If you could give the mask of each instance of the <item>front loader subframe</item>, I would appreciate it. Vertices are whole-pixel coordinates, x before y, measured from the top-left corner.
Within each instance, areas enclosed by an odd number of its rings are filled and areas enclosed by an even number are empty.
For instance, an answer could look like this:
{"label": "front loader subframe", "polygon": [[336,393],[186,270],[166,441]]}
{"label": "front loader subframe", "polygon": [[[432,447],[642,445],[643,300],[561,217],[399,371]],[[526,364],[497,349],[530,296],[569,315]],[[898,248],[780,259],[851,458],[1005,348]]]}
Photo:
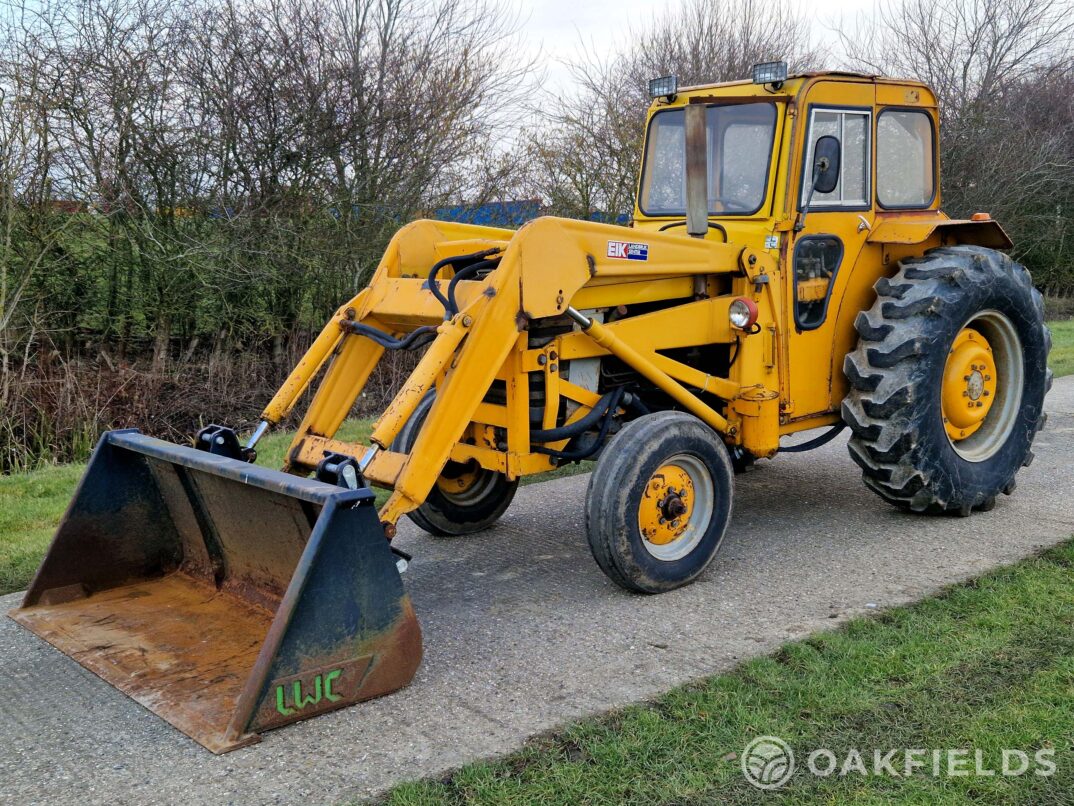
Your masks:
{"label": "front loader subframe", "polygon": [[[735,439],[746,419],[761,417],[758,406],[718,411],[708,394],[727,402],[739,399],[745,384],[698,371],[657,352],[680,342],[699,344],[740,341],[742,350],[761,349],[742,334],[732,334],[727,320],[728,295],[705,296],[678,309],[679,323],[655,313],[650,324],[635,320],[607,327],[579,312],[613,299],[620,286],[628,297],[645,280],[693,290],[707,278],[737,274],[748,290],[757,276],[776,269],[770,256],[730,245],[651,233],[648,264],[614,259],[609,243],[627,232],[621,227],[553,218],[536,219],[517,232],[420,220],[398,232],[368,288],[339,310],[262,415],[271,424],[285,418],[318,371],[329,365],[289,451],[287,470],[307,473],[327,451],[355,455],[368,479],[393,491],[379,513],[389,536],[400,516],[422,505],[448,461],[475,461],[512,478],[556,467],[548,452],[567,443],[534,446],[531,436],[528,372],[544,371],[546,387],[570,399],[576,408],[569,421],[582,419],[600,397],[555,375],[557,364],[569,357],[615,355],[720,433]],[[389,336],[435,326],[437,335],[395,398],[375,423],[368,447],[332,439],[384,352],[383,340],[356,334],[352,322]],[[447,312],[426,278],[428,267],[449,265],[452,255],[473,259],[475,251],[494,266],[485,276],[457,282],[458,312]],[[535,320],[572,317],[586,323],[569,343],[570,355],[547,354],[532,366],[526,331]],[[435,388],[435,401],[415,443],[405,455],[391,449],[394,441],[422,399]],[[494,409],[486,401],[486,393],[497,378],[505,383],[507,404]],[[506,438],[485,445],[473,437],[473,425],[502,429]],[[753,455],[770,455],[777,447],[778,429],[770,427],[764,437],[771,445],[750,444]],[[767,308],[774,305],[767,283],[756,283],[758,302]],[[774,412],[774,395],[762,414],[770,420]]]}

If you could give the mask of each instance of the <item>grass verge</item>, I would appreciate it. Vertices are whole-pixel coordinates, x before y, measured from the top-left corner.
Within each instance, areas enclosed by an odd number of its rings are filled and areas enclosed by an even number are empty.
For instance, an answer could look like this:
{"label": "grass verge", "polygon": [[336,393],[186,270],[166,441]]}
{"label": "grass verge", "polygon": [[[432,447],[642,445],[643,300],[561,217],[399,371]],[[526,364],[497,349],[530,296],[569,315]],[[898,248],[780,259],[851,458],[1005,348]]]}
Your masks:
{"label": "grass verge", "polygon": [[1049,364],[1057,378],[1062,376],[1074,373],[1074,319],[1069,320],[1049,322],[1049,327],[1052,333],[1053,345],[1049,358]]}
{"label": "grass verge", "polygon": [[[853,621],[838,630],[787,645],[774,655],[746,662],[733,671],[668,693],[654,702],[576,724],[555,735],[536,740],[505,760],[465,766],[445,779],[404,784],[385,799],[394,806],[430,806],[442,804],[523,804],[852,803],[860,804],[1069,803],[1074,783],[1074,550],[1073,541],[1037,557],[991,573],[919,603]],[[739,755],[750,740],[764,734],[782,737],[795,751],[799,768],[781,789],[765,792],[746,782]],[[813,776],[805,767],[807,754],[823,747],[833,752],[841,768],[853,748],[859,751],[867,769],[874,769],[874,750],[925,749],[926,765],[911,775],[864,775],[850,767],[846,775]],[[932,776],[931,750],[964,749],[972,773],[977,750],[991,776]],[[1032,766],[1021,776],[1002,776],[1002,749],[1026,750]],[[1038,776],[1034,753],[1053,751],[1054,775]],[[905,755],[894,755],[896,772],[905,773]]]}

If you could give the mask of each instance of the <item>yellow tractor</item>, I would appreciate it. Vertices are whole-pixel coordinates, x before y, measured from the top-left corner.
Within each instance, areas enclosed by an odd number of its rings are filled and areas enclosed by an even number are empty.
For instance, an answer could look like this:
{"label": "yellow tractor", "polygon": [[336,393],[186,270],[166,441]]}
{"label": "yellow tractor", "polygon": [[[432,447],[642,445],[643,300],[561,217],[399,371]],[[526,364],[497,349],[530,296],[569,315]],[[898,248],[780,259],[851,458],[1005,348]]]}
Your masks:
{"label": "yellow tractor", "polygon": [[[781,452],[781,439],[813,428],[827,431],[782,450],[815,448],[849,425],[849,450],[870,489],[907,512],[971,514],[1011,492],[1043,421],[1050,339],[1029,273],[1003,253],[1012,243],[988,214],[953,221],[940,211],[937,101],[921,83],[845,73],[788,74],[783,62],[757,65],[751,80],[681,89],[673,76],[654,80],[634,217],[629,227],[544,216],[513,230],[425,220],[406,225],[393,237],[368,288],[339,308],[265,410],[246,446],[231,429],[211,425],[187,448],[125,430],[104,435],[42,567],[14,618],[215,752],[254,742],[261,731],[394,690],[410,682],[421,656],[420,631],[400,576],[409,558],[390,544],[401,516],[435,536],[460,536],[490,527],[507,510],[521,477],[594,458],[585,511],[588,540],[599,568],[625,589],[655,594],[695,580],[717,553],[731,517],[735,472]],[[361,446],[333,438],[385,351],[421,351],[416,367]],[[287,419],[315,379],[319,380],[281,472],[252,465],[260,435]],[[378,513],[369,484],[392,491]]]}

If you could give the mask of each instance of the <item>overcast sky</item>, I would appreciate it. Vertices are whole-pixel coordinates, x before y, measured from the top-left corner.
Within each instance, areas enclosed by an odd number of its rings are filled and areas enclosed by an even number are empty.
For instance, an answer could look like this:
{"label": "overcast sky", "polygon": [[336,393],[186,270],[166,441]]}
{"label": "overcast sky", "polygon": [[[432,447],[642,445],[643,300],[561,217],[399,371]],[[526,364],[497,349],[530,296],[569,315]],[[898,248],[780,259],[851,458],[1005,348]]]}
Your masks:
{"label": "overcast sky", "polygon": [[[570,74],[562,65],[562,59],[575,59],[583,47],[603,57],[613,50],[617,43],[627,43],[631,28],[637,29],[645,26],[652,18],[674,3],[649,0],[522,0],[520,7],[522,33],[531,57],[538,59],[547,76],[546,86],[568,88],[571,82]],[[872,0],[800,0],[798,6],[812,18],[817,38],[822,38],[842,14],[851,17],[872,7]]]}

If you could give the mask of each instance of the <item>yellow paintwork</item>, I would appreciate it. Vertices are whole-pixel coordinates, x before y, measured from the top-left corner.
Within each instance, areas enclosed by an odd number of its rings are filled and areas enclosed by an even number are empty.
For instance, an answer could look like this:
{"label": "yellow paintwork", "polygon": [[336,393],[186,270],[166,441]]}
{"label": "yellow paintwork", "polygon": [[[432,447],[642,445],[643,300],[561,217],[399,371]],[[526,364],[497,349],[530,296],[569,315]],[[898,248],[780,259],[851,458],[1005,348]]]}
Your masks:
{"label": "yellow paintwork", "polygon": [[938,231],[942,235],[958,237],[959,230],[973,230],[973,243],[995,249],[1006,250],[1014,245],[997,221],[989,219],[970,220],[938,219],[934,216],[916,218],[908,213],[905,217],[883,221],[872,230],[866,240],[871,244],[893,244],[916,245],[930,239]]}
{"label": "yellow paintwork", "polygon": [[[873,303],[876,279],[893,273],[898,260],[946,242],[1010,243],[994,221],[953,221],[941,212],[938,192],[930,204],[915,210],[885,210],[876,203],[873,180],[868,203],[860,209],[815,209],[797,229],[810,111],[815,106],[867,110],[873,141],[877,114],[885,106],[922,109],[939,129],[934,93],[919,83],[844,74],[812,74],[790,78],[778,89],[741,82],[682,89],[672,102],[656,100],[648,115],[690,103],[771,102],[776,108],[775,134],[763,204],[755,215],[713,215],[715,226],[703,240],[687,237],[680,216],[648,216],[637,208],[630,228],[550,217],[539,218],[516,230],[423,220],[404,226],[391,240],[368,288],[340,308],[265,410],[264,420],[281,423],[319,372],[325,372],[288,454],[286,470],[307,473],[328,450],[360,456],[368,479],[393,491],[380,516],[388,525],[419,505],[438,482],[447,462],[471,463],[515,477],[554,469],[555,463],[531,444],[530,378],[540,374],[546,399],[537,419],[541,428],[554,428],[566,403],[570,423],[582,418],[600,398],[567,375],[572,362],[615,356],[731,442],[760,457],[776,453],[781,435],[836,422],[847,384],[841,370],[844,357],[855,344],[854,318]],[[372,341],[340,330],[346,320],[364,323],[398,337],[424,324],[438,327],[437,336],[375,426],[369,447],[332,440],[385,350]],[[844,253],[833,277],[825,319],[812,331],[796,324],[795,304],[825,300],[830,281],[812,278],[795,285],[791,262],[797,242],[816,233],[839,237]],[[448,320],[426,283],[430,267],[442,258],[499,249],[500,261],[494,272],[457,283],[458,314]],[[391,444],[422,398],[435,386],[436,400],[408,455],[391,450]],[[726,374],[666,352],[718,345],[735,358]],[[751,332],[738,331],[728,323],[728,306],[738,295],[752,299],[760,314]],[[529,329],[541,319],[566,323],[546,340],[530,345]],[[646,245],[645,259],[624,259],[611,245],[620,241]],[[564,316],[569,306],[584,313],[602,312],[584,332]],[[494,380],[502,390],[497,398],[485,398]],[[452,274],[449,266],[439,276],[442,291]],[[875,148],[870,148],[870,177],[875,177]],[[562,450],[567,440],[544,446]]]}
{"label": "yellow paintwork", "polygon": [[[660,358],[670,366],[677,363],[651,352],[647,354],[635,348],[627,341],[619,338],[611,326],[606,326],[594,321],[585,332],[594,342],[624,362],[718,432],[726,433],[730,427],[727,420],[675,379],[670,372],[674,366],[661,367],[656,364]],[[710,384],[716,384],[720,380],[709,376],[703,376],[694,384],[696,388],[703,389]],[[690,369],[680,364],[684,371]],[[692,370],[700,375],[700,371]]]}
{"label": "yellow paintwork", "polygon": [[[670,463],[661,466],[654,472],[646,486],[639,502],[638,515],[639,529],[643,538],[656,545],[666,545],[681,537],[688,527],[696,496],[693,482],[689,473],[677,464]],[[678,505],[677,509],[669,512],[669,507]]]}
{"label": "yellow paintwork", "polygon": [[941,391],[941,406],[945,430],[952,441],[957,442],[974,434],[981,426],[995,399],[998,375],[991,347],[987,339],[978,331],[970,327],[962,329],[953,342],[945,366]]}

